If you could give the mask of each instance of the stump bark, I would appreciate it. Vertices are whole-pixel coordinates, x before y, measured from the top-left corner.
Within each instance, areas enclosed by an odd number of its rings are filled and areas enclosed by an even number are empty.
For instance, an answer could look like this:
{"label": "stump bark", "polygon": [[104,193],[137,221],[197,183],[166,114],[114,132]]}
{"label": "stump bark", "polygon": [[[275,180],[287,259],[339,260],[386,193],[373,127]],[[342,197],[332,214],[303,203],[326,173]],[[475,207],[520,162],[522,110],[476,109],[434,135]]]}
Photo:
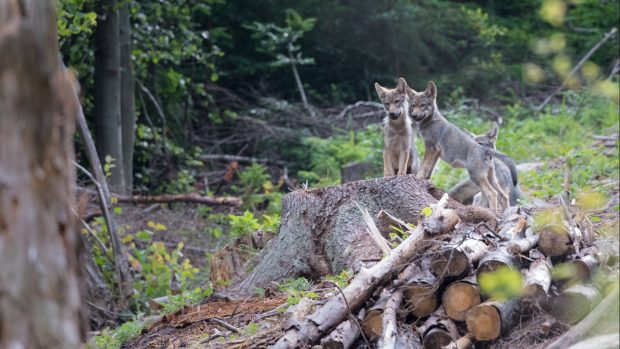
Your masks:
{"label": "stump bark", "polygon": [[379,211],[383,210],[407,222],[413,222],[417,220],[423,208],[436,203],[437,199],[429,192],[426,181],[419,180],[412,175],[405,175],[360,181],[332,187],[294,191],[283,198],[282,218],[279,233],[269,244],[262,254],[258,263],[246,278],[231,289],[241,294],[251,294],[257,288],[263,288],[278,280],[302,276],[313,279],[328,274],[336,273],[364,260],[381,258],[381,253],[372,239],[366,231],[367,226],[357,205],[369,211],[370,215],[375,217]]}

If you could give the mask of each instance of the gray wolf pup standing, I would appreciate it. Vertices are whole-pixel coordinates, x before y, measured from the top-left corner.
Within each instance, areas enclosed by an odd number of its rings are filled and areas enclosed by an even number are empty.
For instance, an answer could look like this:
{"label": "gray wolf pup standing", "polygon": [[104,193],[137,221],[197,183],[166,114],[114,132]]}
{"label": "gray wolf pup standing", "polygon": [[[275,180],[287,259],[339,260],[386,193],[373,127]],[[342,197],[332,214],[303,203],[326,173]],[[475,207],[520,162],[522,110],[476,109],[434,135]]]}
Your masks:
{"label": "gray wolf pup standing", "polygon": [[[522,192],[518,182],[516,167],[514,160],[510,157],[502,153],[502,156],[497,156],[494,162],[495,173],[499,183],[509,194],[509,202],[510,206],[516,205],[518,199],[522,197]],[[480,188],[470,180],[466,179],[453,187],[448,193],[452,197],[456,200],[465,204],[472,203],[478,206],[488,207],[488,200],[480,192]],[[484,134],[477,135],[465,130],[478,144],[494,149],[496,149],[496,143],[498,136],[498,126],[495,122],[492,128]]]}
{"label": "gray wolf pup standing", "polygon": [[387,89],[375,82],[375,88],[388,114],[384,119],[384,150],[383,154],[384,164],[384,176],[402,175],[416,173],[419,165],[419,159],[414,141],[415,134],[417,131],[417,127],[412,127],[412,122],[409,115],[409,98],[406,90],[407,86],[404,79],[400,77],[396,89]]}
{"label": "gray wolf pup standing", "polygon": [[418,178],[430,179],[434,167],[439,157],[453,167],[466,168],[471,180],[481,188],[482,192],[489,201],[490,208],[495,211],[503,211],[509,205],[507,192],[499,185],[495,172],[493,157],[500,155],[496,150],[480,145],[469,136],[444,118],[439,111],[436,103],[437,89],[434,82],[429,81],[426,90],[419,93],[406,86],[410,101],[409,113],[413,120],[419,124],[420,134],[425,144],[426,149],[422,163],[418,172]]}

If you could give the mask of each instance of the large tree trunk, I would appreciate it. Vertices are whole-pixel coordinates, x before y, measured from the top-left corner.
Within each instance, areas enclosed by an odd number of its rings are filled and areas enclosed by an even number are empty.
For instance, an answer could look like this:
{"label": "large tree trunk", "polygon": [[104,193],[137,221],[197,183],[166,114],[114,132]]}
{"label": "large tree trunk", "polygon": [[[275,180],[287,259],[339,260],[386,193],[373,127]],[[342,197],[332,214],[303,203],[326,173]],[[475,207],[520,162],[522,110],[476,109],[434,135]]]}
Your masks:
{"label": "large tree trunk", "polygon": [[81,312],[80,267],[79,259],[81,239],[76,226],[73,211],[75,174],[72,162],[75,106],[71,96],[73,92],[70,77],[60,70],[56,31],[55,2],[47,0],[0,1],[0,108],[0,348],[80,348],[85,338],[85,318]]}
{"label": "large tree trunk", "polygon": [[133,186],[133,164],[135,119],[135,84],[132,64],[131,53],[132,46],[131,39],[130,2],[126,1],[119,11],[120,21],[119,33],[120,47],[121,81],[121,106],[122,150],[123,170],[125,186],[124,194],[131,194]]}
{"label": "large tree trunk", "polygon": [[97,0],[97,11],[99,18],[95,33],[95,109],[94,114],[95,136],[96,145],[101,159],[111,156],[114,160],[114,165],[111,169],[110,187],[115,192],[125,192],[121,130],[121,109],[120,94],[121,88],[120,65],[119,18],[116,0]]}
{"label": "large tree trunk", "polygon": [[333,187],[305,190],[298,190],[288,194],[282,200],[283,207],[281,225],[278,235],[269,243],[261,259],[253,270],[235,289],[243,293],[252,293],[255,289],[269,286],[273,281],[300,276],[315,278],[328,274],[336,273],[366,260],[381,260],[381,253],[367,231],[367,226],[363,219],[359,207],[366,209],[374,217],[381,209],[408,222],[414,222],[419,218],[420,212],[426,206],[437,203],[437,199],[430,194],[424,182],[411,175],[389,177],[349,183]]}

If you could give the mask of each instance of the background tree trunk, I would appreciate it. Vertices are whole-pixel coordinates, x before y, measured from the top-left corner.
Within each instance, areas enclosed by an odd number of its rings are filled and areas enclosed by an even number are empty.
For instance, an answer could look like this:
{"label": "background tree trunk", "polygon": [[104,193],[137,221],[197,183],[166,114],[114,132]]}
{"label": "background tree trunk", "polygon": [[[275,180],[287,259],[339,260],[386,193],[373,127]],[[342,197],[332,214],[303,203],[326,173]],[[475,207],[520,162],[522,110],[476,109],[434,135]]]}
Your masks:
{"label": "background tree trunk", "polygon": [[73,89],[68,75],[60,70],[56,31],[55,2],[47,0],[0,1],[0,131],[0,267],[0,348],[80,348],[84,340],[86,319],[81,312],[80,270],[79,255],[82,244],[72,209],[74,201],[75,179],[73,153],[74,116],[77,110],[72,98]]}
{"label": "background tree trunk", "polygon": [[131,194],[133,186],[133,163],[135,120],[135,85],[131,54],[131,39],[130,2],[126,1],[119,11],[120,21],[119,33],[120,45],[121,81],[121,117],[122,139],[122,148],[123,170],[125,186],[124,194]]}
{"label": "background tree trunk", "polygon": [[272,281],[301,276],[315,278],[340,271],[364,260],[381,258],[380,251],[366,230],[367,226],[357,205],[367,210],[374,217],[381,209],[408,222],[416,221],[423,207],[438,202],[427,189],[426,183],[412,176],[394,176],[344,184],[339,186],[307,190],[298,190],[288,194],[282,200],[283,209],[280,229],[278,234],[268,245],[255,268],[235,289],[243,293],[252,293],[255,289],[269,286]]}
{"label": "background tree trunk", "polygon": [[97,5],[97,12],[100,19],[97,24],[95,35],[95,107],[94,113],[95,139],[100,158],[104,159],[108,155],[115,159],[114,166],[111,170],[110,187],[117,192],[125,192],[125,186],[123,166],[121,127],[121,110],[120,93],[121,89],[120,60],[119,29],[119,18],[116,0],[98,0]]}

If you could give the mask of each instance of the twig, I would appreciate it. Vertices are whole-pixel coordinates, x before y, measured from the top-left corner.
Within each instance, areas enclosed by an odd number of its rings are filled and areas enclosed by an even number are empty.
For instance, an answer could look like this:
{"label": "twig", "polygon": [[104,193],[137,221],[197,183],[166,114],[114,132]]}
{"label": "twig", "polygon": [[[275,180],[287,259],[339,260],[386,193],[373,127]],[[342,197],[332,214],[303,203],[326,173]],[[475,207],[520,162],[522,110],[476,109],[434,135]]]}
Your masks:
{"label": "twig", "polygon": [[545,99],[541,105],[536,108],[537,111],[541,111],[551,100],[551,99],[565,87],[567,82],[581,67],[600,47],[612,37],[614,36],[618,29],[614,27],[607,33],[604,36],[598,43],[591,48],[588,52],[578,63],[573,69],[566,77],[560,86],[555,90]]}
{"label": "twig", "polygon": [[382,109],[384,108],[382,104],[375,102],[363,101],[359,101],[351,105],[346,106],[337,116],[336,119],[340,119],[344,117],[349,111],[355,108],[362,106],[372,107]]}
{"label": "twig", "polygon": [[355,203],[362,214],[362,216],[368,227],[366,230],[375,242],[379,248],[385,256],[389,255],[391,253],[391,249],[388,244],[386,240],[382,237],[380,233],[368,211],[363,208],[355,201]]}
{"label": "twig", "polygon": [[285,163],[284,161],[267,159],[265,158],[260,158],[241,156],[237,155],[219,154],[206,154],[199,157],[202,160],[222,160],[227,161],[250,162],[271,164],[284,165]]}
{"label": "twig", "polygon": [[235,333],[239,333],[240,331],[240,330],[233,326],[218,318],[217,318],[213,317],[215,318],[210,318],[209,320],[214,322],[231,331]]}
{"label": "twig", "polygon": [[95,185],[97,189],[97,192],[101,201],[101,207],[105,222],[107,226],[115,261],[115,266],[118,282],[119,292],[122,300],[124,301],[129,294],[126,288],[126,283],[129,284],[129,279],[125,277],[125,273],[123,273],[122,269],[125,265],[122,253],[120,241],[117,233],[107,205],[106,204],[102,186],[87,169],[77,163],[78,162],[73,161],[75,166],[88,176]]}

